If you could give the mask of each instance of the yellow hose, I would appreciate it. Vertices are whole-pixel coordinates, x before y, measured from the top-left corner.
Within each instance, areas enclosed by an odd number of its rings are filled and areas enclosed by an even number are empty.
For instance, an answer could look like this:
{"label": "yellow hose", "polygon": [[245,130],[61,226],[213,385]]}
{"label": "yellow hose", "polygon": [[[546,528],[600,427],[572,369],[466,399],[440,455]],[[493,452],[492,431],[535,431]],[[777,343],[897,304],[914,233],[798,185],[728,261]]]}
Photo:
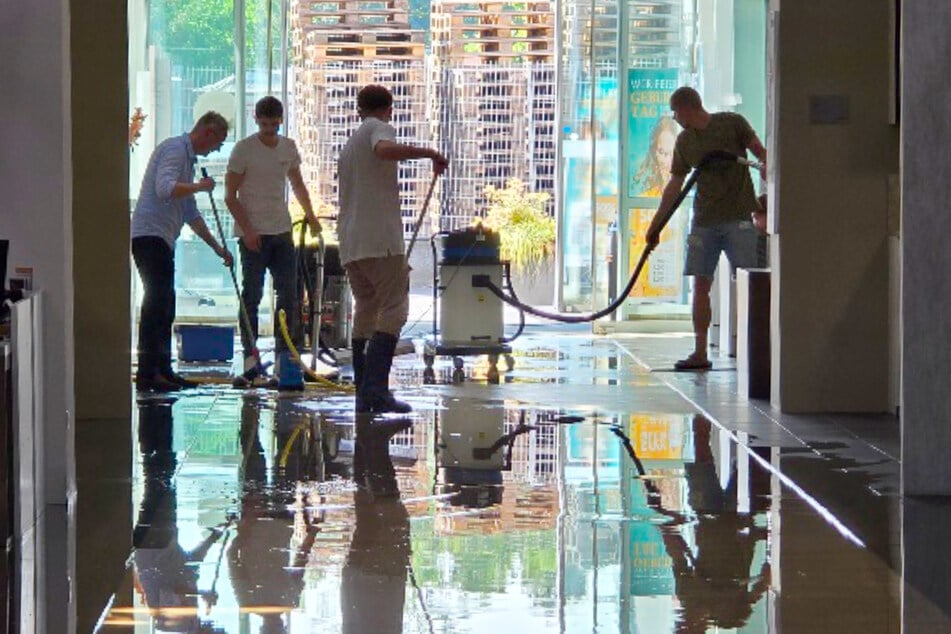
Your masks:
{"label": "yellow hose", "polygon": [[293,444],[297,437],[305,427],[306,423],[300,423],[293,431],[287,442],[286,442],[279,459],[279,464],[282,468],[286,467],[287,460],[291,451]]}
{"label": "yellow hose", "polygon": [[355,392],[355,386],[342,385],[329,380],[317,374],[308,367],[302,360],[298,351],[292,341],[289,332],[286,321],[286,315],[284,309],[279,309],[278,314],[279,324],[282,336],[287,347],[293,357],[298,363],[306,374],[317,383],[329,388],[350,393]]}

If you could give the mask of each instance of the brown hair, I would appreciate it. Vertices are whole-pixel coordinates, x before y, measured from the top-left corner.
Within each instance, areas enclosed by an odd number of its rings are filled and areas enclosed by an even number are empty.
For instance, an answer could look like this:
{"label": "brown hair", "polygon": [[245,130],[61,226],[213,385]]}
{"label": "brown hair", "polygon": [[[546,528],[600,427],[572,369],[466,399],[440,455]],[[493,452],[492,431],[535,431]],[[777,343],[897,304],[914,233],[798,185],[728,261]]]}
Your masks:
{"label": "brown hair", "polygon": [[392,106],[393,102],[393,97],[391,92],[385,87],[378,85],[368,85],[361,89],[357,96],[357,107],[362,112],[371,112]]}
{"label": "brown hair", "polygon": [[255,109],[255,118],[282,118],[284,113],[283,105],[280,100],[272,96],[266,96],[256,102]]}

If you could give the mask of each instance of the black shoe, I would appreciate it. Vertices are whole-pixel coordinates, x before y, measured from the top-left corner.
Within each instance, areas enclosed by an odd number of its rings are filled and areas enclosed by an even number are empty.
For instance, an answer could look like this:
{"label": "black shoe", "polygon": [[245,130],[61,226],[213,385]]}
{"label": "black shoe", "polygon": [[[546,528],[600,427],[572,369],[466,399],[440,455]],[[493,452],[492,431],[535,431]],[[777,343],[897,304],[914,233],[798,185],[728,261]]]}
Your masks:
{"label": "black shoe", "polygon": [[162,374],[162,377],[166,380],[177,385],[182,389],[193,389],[199,387],[201,383],[185,378],[185,377],[175,373]]}
{"label": "black shoe", "polygon": [[172,382],[161,375],[156,375],[149,378],[141,377],[137,377],[135,381],[137,391],[146,391],[158,393],[166,393],[179,391],[183,388],[176,383]]}

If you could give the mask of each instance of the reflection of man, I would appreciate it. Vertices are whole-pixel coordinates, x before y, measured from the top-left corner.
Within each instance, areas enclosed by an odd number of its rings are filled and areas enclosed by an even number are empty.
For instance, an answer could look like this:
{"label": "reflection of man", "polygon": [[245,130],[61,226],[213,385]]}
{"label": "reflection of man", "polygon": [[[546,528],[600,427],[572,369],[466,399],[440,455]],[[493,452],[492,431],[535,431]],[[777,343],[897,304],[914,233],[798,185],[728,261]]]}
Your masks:
{"label": "reflection of man", "polygon": [[388,450],[389,438],[397,431],[410,425],[409,421],[373,423],[368,415],[358,415],[354,462],[354,474],[359,486],[354,493],[356,525],[341,580],[341,604],[344,634],[394,634],[402,632],[403,611],[410,558],[410,528],[408,514],[399,496],[394,468]]}
{"label": "reflection of man", "polygon": [[139,408],[139,442],[145,481],[144,495],[133,535],[135,570],[144,593],[146,603],[155,616],[155,627],[162,631],[173,632],[194,632],[205,631],[198,617],[198,566],[193,564],[203,561],[211,547],[223,533],[215,528],[195,549],[187,551],[179,544],[176,508],[177,500],[174,476],[177,465],[176,455],[172,449],[172,408],[170,403],[150,403]]}
{"label": "reflection of man", "polygon": [[[249,397],[242,405],[240,438],[243,457],[243,482],[240,518],[236,525],[236,535],[228,551],[229,572],[237,600],[242,609],[260,615],[262,619],[260,634],[274,634],[287,632],[284,615],[297,608],[304,585],[304,568],[316,537],[317,529],[304,512],[302,516],[306,529],[303,539],[295,539],[293,506],[297,482],[281,476],[283,472],[279,465],[273,485],[268,483],[265,452],[259,436],[259,415],[261,402]],[[287,441],[281,442],[281,437],[290,436],[279,432],[291,422],[277,413],[279,455],[271,458],[277,462]]]}
{"label": "reflection of man", "polygon": [[[733,267],[756,267],[756,232],[749,215],[759,208],[748,168],[735,162],[717,162],[703,169],[698,178],[691,233],[688,239],[685,274],[694,278],[693,319],[695,346],[693,353],[674,364],[677,370],[706,370],[712,367],[707,355],[708,331],[711,319],[710,292],[720,253],[725,252]],[[659,242],[660,224],[668,215],[683,186],[687,173],[712,152],[726,152],[743,158],[749,149],[762,163],[766,162],[766,150],[745,118],[735,113],[709,113],[704,108],[699,94],[693,88],[681,87],[672,94],[670,104],[675,119],[684,129],[677,137],[671,167],[671,173],[656,213],[645,237],[648,245],[656,246]]]}
{"label": "reflection of man", "polygon": [[[669,525],[661,527],[664,544],[672,561],[677,596],[681,605],[677,633],[706,633],[708,625],[729,629],[738,628],[747,622],[754,606],[761,598],[770,585],[769,561],[765,559],[758,574],[753,578],[750,571],[757,542],[767,536],[767,530],[755,524],[753,515],[737,513],[737,475],[735,462],[731,467],[731,475],[726,488],[722,488],[717,474],[710,443],[711,423],[698,415],[693,422],[695,462],[684,467],[689,488],[688,502],[697,517],[694,531],[696,550],[695,556],[681,533],[683,526]],[[754,493],[768,483],[759,468],[750,474]],[[767,498],[763,496],[754,498],[756,504]]]}

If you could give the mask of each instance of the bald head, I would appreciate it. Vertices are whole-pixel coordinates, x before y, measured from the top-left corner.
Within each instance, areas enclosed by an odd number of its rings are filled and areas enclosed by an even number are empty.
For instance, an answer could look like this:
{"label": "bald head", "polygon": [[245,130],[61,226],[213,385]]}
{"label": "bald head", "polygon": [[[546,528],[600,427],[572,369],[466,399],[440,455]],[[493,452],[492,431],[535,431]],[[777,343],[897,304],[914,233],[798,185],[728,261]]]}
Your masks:
{"label": "bald head", "polygon": [[680,108],[690,108],[699,109],[703,107],[701,98],[698,92],[693,88],[685,86],[677,89],[670,97],[670,104],[671,110],[676,110]]}

